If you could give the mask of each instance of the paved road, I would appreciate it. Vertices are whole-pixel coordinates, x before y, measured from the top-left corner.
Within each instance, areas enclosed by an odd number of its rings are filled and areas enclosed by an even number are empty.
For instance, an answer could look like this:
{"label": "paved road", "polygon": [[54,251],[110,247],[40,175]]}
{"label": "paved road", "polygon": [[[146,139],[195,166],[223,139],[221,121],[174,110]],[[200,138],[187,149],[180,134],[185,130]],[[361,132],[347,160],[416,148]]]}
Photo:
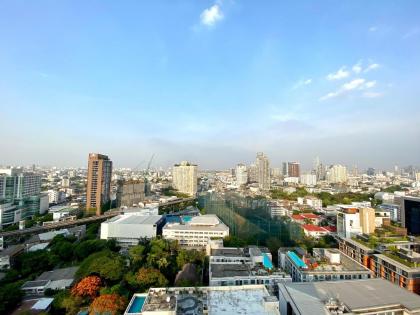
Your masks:
{"label": "paved road", "polygon": [[28,228],[22,230],[18,230],[5,232],[0,232],[0,237],[4,237],[19,236],[27,234],[32,234],[41,233],[56,229],[63,228],[90,223],[97,221],[101,221],[115,216],[122,213],[120,210],[111,210],[99,216],[95,216],[79,219],[77,220],[60,222],[53,224],[45,226],[39,226]]}
{"label": "paved road", "polygon": [[[22,230],[18,230],[5,232],[0,232],[0,237],[5,237],[19,236],[29,234],[33,234],[46,232],[51,230],[55,230],[61,228],[65,228],[78,225],[81,225],[98,221],[102,221],[120,214],[123,213],[119,210],[115,209],[116,210],[110,210],[99,216],[94,216],[80,219],[72,221],[66,221],[53,224],[46,226],[39,226],[28,228]],[[184,198],[186,199],[176,200],[165,203],[161,203],[160,206],[168,206],[183,202],[193,201],[196,198]]]}

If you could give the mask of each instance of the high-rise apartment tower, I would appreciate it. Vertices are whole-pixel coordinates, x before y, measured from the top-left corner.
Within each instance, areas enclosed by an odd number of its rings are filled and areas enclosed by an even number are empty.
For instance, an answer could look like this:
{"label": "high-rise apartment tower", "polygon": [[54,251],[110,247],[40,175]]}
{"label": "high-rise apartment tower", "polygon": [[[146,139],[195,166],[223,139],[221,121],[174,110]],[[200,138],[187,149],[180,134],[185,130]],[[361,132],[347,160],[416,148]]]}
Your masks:
{"label": "high-rise apartment tower", "polygon": [[257,155],[256,159],[257,181],[261,190],[269,190],[270,188],[271,181],[270,174],[270,166],[268,157],[261,152],[260,151]]}
{"label": "high-rise apartment tower", "polygon": [[102,210],[109,210],[107,209],[103,209],[110,201],[110,189],[111,185],[112,165],[112,161],[105,155],[94,153],[90,153],[88,161],[88,173],[87,194],[86,207],[87,211],[91,211],[95,210],[97,215],[100,215]]}
{"label": "high-rise apartment tower", "polygon": [[179,192],[187,194],[191,196],[195,196],[197,192],[197,165],[194,165],[186,161],[183,161],[179,164],[174,165],[172,174],[173,178],[173,188],[177,189]]}

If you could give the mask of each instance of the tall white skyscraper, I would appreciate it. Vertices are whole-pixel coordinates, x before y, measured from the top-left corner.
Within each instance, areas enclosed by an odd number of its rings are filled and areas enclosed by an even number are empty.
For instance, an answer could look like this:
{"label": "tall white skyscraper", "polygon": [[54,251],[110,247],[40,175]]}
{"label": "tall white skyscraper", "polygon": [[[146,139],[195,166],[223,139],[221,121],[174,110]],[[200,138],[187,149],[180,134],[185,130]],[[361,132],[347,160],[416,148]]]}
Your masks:
{"label": "tall white skyscraper", "polygon": [[269,190],[270,188],[271,181],[270,174],[270,166],[268,157],[263,154],[265,153],[260,152],[258,153],[257,154],[256,162],[257,176],[257,181],[259,185],[259,188],[263,190]]}
{"label": "tall white skyscraper", "polygon": [[236,172],[235,170],[236,177],[236,181],[238,185],[243,185],[247,184],[248,180],[248,174],[246,165],[242,164],[238,164],[236,167]]}
{"label": "tall white skyscraper", "polygon": [[330,183],[345,183],[347,180],[347,170],[345,166],[339,165],[335,165],[331,166],[327,173],[327,181]]}
{"label": "tall white skyscraper", "polygon": [[173,188],[177,189],[179,192],[187,194],[191,196],[195,196],[197,192],[197,165],[194,165],[186,161],[183,161],[179,164],[175,164],[173,168],[172,174],[173,178]]}

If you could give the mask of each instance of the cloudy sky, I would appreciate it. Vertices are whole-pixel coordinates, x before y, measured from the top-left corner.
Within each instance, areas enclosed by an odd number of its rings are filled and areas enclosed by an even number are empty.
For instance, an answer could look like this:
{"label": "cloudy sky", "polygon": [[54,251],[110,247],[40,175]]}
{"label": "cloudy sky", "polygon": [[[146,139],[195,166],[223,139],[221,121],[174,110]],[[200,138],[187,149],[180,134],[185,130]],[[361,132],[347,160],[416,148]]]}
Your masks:
{"label": "cloudy sky", "polygon": [[420,1],[410,1],[243,1],[239,0],[193,1],[170,0],[164,1],[38,1],[0,0],[0,160],[0,164],[35,164],[65,166],[85,166],[88,152],[100,152],[109,155],[117,166],[132,167],[156,154],[154,166],[167,166],[177,161],[187,159],[205,168],[227,168],[239,162],[252,162],[257,151],[265,151],[275,167],[287,160],[298,160],[308,169],[317,155],[326,163],[341,163],[349,166],[390,168],[394,165],[420,165]]}

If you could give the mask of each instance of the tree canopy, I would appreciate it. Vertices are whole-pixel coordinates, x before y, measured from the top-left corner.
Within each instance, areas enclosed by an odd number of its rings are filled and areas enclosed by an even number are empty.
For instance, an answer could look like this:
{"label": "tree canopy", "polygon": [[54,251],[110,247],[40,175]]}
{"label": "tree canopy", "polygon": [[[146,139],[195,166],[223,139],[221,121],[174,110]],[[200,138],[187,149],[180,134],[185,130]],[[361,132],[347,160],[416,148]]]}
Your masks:
{"label": "tree canopy", "polygon": [[105,250],[100,252],[92,254],[83,261],[76,275],[79,278],[85,277],[89,275],[98,275],[103,279],[110,282],[114,282],[120,280],[123,275],[125,266],[123,258],[119,255],[115,253],[108,250]]}
{"label": "tree canopy", "polygon": [[118,314],[124,310],[126,306],[127,302],[126,298],[122,297],[117,294],[105,294],[96,298],[92,303],[89,308],[89,315],[114,315]]}

